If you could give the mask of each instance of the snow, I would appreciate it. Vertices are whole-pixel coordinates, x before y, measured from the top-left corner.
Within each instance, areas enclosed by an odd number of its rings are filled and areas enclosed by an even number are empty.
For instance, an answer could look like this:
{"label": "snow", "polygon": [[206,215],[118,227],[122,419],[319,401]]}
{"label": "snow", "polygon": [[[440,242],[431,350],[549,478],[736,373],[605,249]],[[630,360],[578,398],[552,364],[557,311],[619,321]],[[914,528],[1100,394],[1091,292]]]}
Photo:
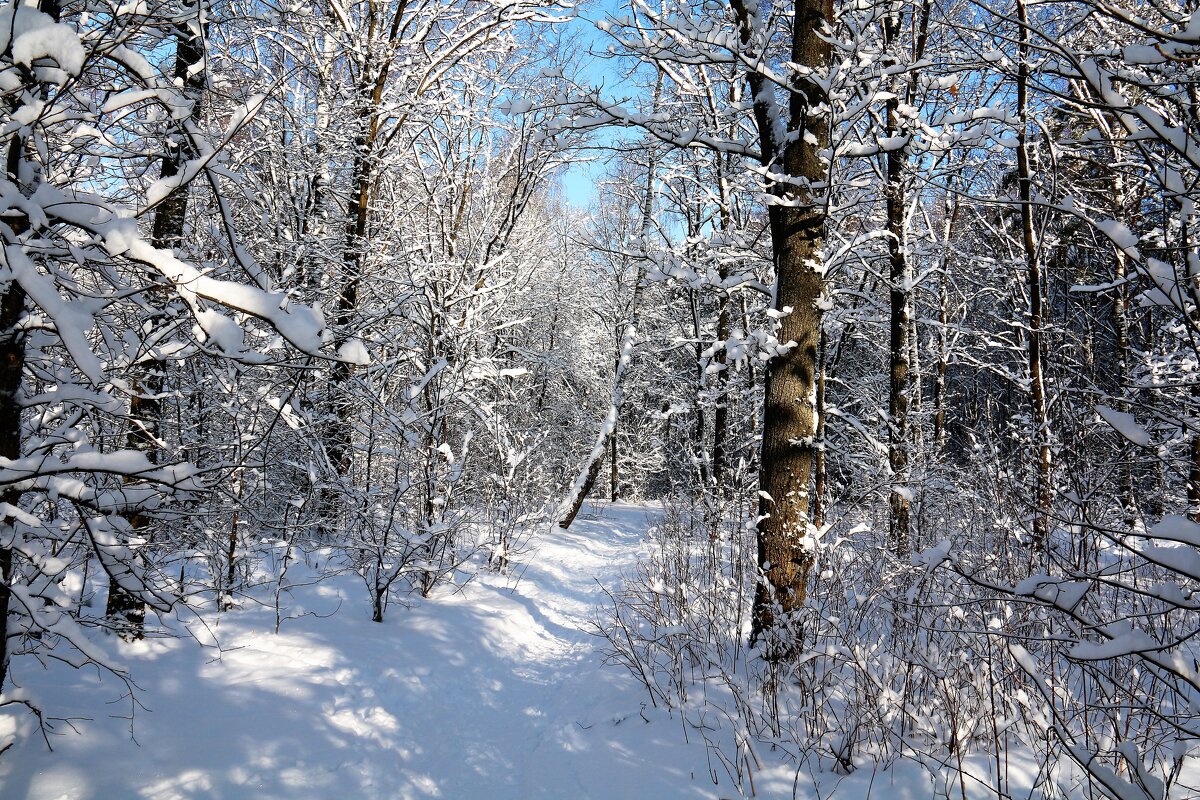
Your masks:
{"label": "snow", "polygon": [[55,22],[49,15],[23,5],[14,11],[12,4],[0,9],[0,52],[10,47],[10,36],[13,63],[31,66],[37,59],[50,58],[70,74],[77,75],[81,72],[86,54],[77,34],[69,26]]}
{"label": "snow", "polygon": [[1159,522],[1151,526],[1150,531],[1151,538],[1178,542],[1191,545],[1195,547],[1200,547],[1200,525],[1184,516],[1176,514],[1168,514]]}
{"label": "snow", "polygon": [[[648,509],[614,504],[599,518],[580,517],[570,532],[553,527],[508,577],[486,572],[461,589],[405,609],[395,608],[383,624],[370,623],[365,591],[353,575],[294,590],[295,602],[315,615],[286,620],[275,636],[273,608],[252,604],[221,616],[212,611],[185,624],[201,642],[218,637],[222,651],[183,637],[124,644],[99,635],[97,645],[115,655],[142,688],[131,733],[122,684],[54,664],[45,672],[23,667],[14,676],[31,696],[55,699],[55,709],[85,718],[53,739],[54,753],[36,736],[26,736],[0,760],[0,797],[46,800],[130,797],[179,798],[554,798],[713,798],[720,792],[708,777],[705,749],[696,737],[685,743],[678,719],[650,707],[640,687],[621,669],[605,664],[589,628],[603,599],[600,585],[614,586],[637,557]],[[0,712],[0,735],[24,717],[11,707]]]}
{"label": "snow", "polygon": [[529,112],[534,106],[533,101],[526,99],[514,99],[501,104],[500,109],[501,113],[511,116],[517,116]]}
{"label": "snow", "polygon": [[1136,445],[1144,447],[1148,446],[1153,442],[1147,431],[1137,423],[1133,414],[1119,411],[1099,404],[1096,409],[1101,418],[1124,438]]}
{"label": "snow", "polygon": [[1147,633],[1124,624],[1114,624],[1105,627],[1106,640],[1097,642],[1079,642],[1071,648],[1071,657],[1082,660],[1098,660],[1115,658],[1133,653],[1162,650],[1162,646]]}
{"label": "snow", "polygon": [[1100,219],[1094,221],[1094,225],[1118,247],[1132,252],[1137,246],[1139,242],[1138,236],[1123,223],[1113,219]]}
{"label": "snow", "polygon": [[[607,618],[607,598],[647,553],[645,534],[662,510],[656,505],[587,504],[569,531],[552,525],[515,557],[510,575],[482,572],[463,586],[391,610],[384,624],[371,623],[366,591],[354,574],[314,580],[313,568],[297,562],[290,569],[283,624],[277,635],[269,583],[229,613],[210,608],[174,623],[183,636],[124,643],[93,631],[86,645],[127,670],[139,688],[135,707],[118,679],[48,661],[44,670],[20,659],[5,699],[54,700],[54,712],[75,718],[52,736],[50,753],[19,706],[0,707],[0,748],[19,727],[23,733],[0,760],[0,796],[7,800],[101,800],[138,797],[172,800],[287,798],[506,800],[520,798],[709,800],[747,796],[734,785],[705,740],[727,746],[741,729],[727,729],[717,706],[692,708],[706,723],[703,737],[673,712],[652,706],[643,686],[624,669],[606,661],[592,623]],[[867,756],[856,758],[854,773],[815,772],[811,763],[800,768],[770,742],[737,740],[754,752],[753,795],[762,798],[912,799],[947,796],[959,778],[947,765],[904,760],[882,769]],[[1039,773],[1030,758],[1011,756],[1006,767],[1012,787],[1030,787]],[[992,756],[976,752],[963,764],[972,781],[987,776]],[[946,541],[928,558],[939,562],[951,545]]]}
{"label": "snow", "polygon": [[95,384],[102,380],[102,368],[99,360],[92,351],[88,335],[94,324],[91,314],[82,302],[65,300],[60,295],[52,279],[39,271],[20,245],[10,245],[5,248],[6,260],[12,275],[38,307],[54,321],[56,330],[79,370]]}
{"label": "snow", "polygon": [[360,339],[352,337],[346,340],[338,349],[338,358],[350,364],[362,366],[370,365],[370,357],[364,344]]}

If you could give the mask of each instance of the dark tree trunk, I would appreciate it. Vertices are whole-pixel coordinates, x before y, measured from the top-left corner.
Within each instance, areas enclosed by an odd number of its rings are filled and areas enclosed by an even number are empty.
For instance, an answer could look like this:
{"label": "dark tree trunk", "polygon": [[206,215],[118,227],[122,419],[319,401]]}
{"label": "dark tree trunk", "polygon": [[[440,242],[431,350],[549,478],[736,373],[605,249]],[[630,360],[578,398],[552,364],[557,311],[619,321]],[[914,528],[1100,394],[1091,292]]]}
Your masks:
{"label": "dark tree trunk", "polygon": [[817,385],[816,389],[815,410],[817,418],[816,431],[816,439],[814,493],[812,515],[814,528],[819,528],[826,523],[826,470],[825,447],[826,416],[825,410],[826,374],[826,349],[827,345],[825,332],[822,330],[819,343]]}
{"label": "dark tree trunk", "polygon": [[1187,516],[1194,522],[1200,523],[1200,433],[1196,433],[1191,437],[1188,480],[1187,487],[1187,497],[1188,503]]}
{"label": "dark tree trunk", "polygon": [[1043,316],[1042,282],[1040,256],[1034,227],[1032,197],[1032,171],[1029,157],[1028,134],[1028,116],[1029,46],[1025,0],[1015,0],[1019,26],[1018,47],[1019,55],[1016,84],[1018,120],[1017,145],[1018,189],[1020,204],[1021,227],[1029,304],[1028,375],[1030,384],[1029,395],[1033,427],[1032,436],[1035,479],[1034,510],[1032,527],[1034,551],[1046,548],[1049,531],[1051,503],[1051,452],[1042,356]]}
{"label": "dark tree trunk", "polygon": [[[911,277],[905,245],[905,188],[903,184],[903,166],[907,156],[907,148],[890,149],[886,154],[886,176],[885,197],[889,259],[889,403],[888,426],[889,461],[892,486],[889,497],[890,507],[890,536],[893,552],[902,556],[908,552],[910,535],[910,504],[907,485],[909,468],[910,335]],[[898,130],[899,97],[894,94],[885,104],[885,128],[887,138],[895,137]],[[885,42],[894,45],[900,21],[889,14],[885,21]]]}
{"label": "dark tree trunk", "polygon": [[[14,280],[0,299],[0,457],[17,460],[21,455],[21,413],[20,396],[25,360],[25,335],[17,329],[17,324],[24,315],[26,296],[24,290]],[[13,579],[13,551],[7,547],[0,547],[0,692],[4,688],[9,658],[8,641],[9,635],[7,623],[10,610],[10,586]],[[20,503],[21,490],[9,489],[0,494],[0,500],[15,507]],[[11,531],[11,522],[3,521],[0,532]],[[10,223],[15,232],[19,233],[18,225]],[[13,147],[21,146],[14,140]]]}
{"label": "dark tree trunk", "polygon": [[[27,294],[17,281],[11,280],[0,298],[0,457],[17,460],[22,454],[21,413],[21,390],[26,359],[25,334],[17,327],[25,314]],[[0,546],[0,693],[4,689],[11,655],[9,647],[10,634],[8,624],[11,607],[11,586],[14,580],[14,554],[12,548]],[[10,141],[8,151],[4,154],[6,179],[17,186],[27,143],[23,136],[16,135]],[[28,217],[9,218],[7,224],[15,237],[26,233],[30,227]],[[40,0],[38,8],[57,22],[61,16],[58,0]],[[15,508],[20,504],[22,493],[19,489],[11,488],[0,493],[0,501]],[[0,520],[0,540],[5,539],[12,524],[6,520]],[[10,56],[12,42],[8,44]]]}
{"label": "dark tree trunk", "polygon": [[613,502],[617,501],[619,496],[619,471],[618,467],[619,451],[618,429],[615,425],[609,443],[610,467],[610,501]]}
{"label": "dark tree trunk", "polygon": [[[713,416],[713,430],[711,460],[711,471],[713,483],[723,498],[728,496],[729,488],[726,484],[726,475],[728,462],[727,439],[729,408],[727,369],[723,368],[716,373],[717,388]],[[720,308],[718,318],[717,339],[725,343],[730,336],[729,305],[728,297],[723,294],[719,298]],[[717,362],[723,367],[727,367],[727,351],[723,345],[715,356]],[[722,279],[727,277],[723,269],[721,275]]]}
{"label": "dark tree trunk", "polygon": [[[771,206],[768,213],[777,285],[775,309],[792,309],[781,319],[777,335],[780,343],[795,343],[768,362],[761,448],[758,562],[764,576],[756,588],[752,614],[752,640],[757,641],[766,634],[780,633],[768,642],[767,659],[786,658],[798,644],[782,631],[791,615],[804,604],[812,558],[803,541],[810,531],[810,489],[816,445],[816,371],[821,312],[818,302],[823,289],[822,273],[816,268],[824,242],[825,209],[820,197],[810,189],[776,183],[769,187],[776,196],[788,196],[793,204]],[[791,93],[787,111],[789,137],[778,142],[773,125],[772,92],[760,74],[750,73],[747,77],[752,98],[763,163],[799,181],[821,182],[827,172],[819,154],[829,141],[828,124],[824,117],[809,112],[824,100],[821,88],[808,80]],[[796,0],[790,57],[794,63],[816,68],[828,65],[831,46],[817,34],[826,19],[832,19],[832,4],[827,0]],[[742,47],[752,50],[754,16],[743,0],[732,0]],[[746,53],[751,61],[760,54]]]}
{"label": "dark tree trunk", "polygon": [[[354,84],[361,127],[355,136],[351,175],[353,193],[347,213],[342,261],[341,288],[334,310],[335,339],[334,346],[337,351],[351,338],[353,324],[358,310],[360,285],[363,280],[376,175],[377,149],[385,120],[384,97],[390,75],[394,49],[392,45],[398,40],[407,8],[407,0],[400,0],[391,14],[390,23],[380,29],[379,42],[372,41],[370,50],[361,56]],[[345,361],[335,361],[330,369],[326,411],[328,418],[322,438],[328,460],[338,478],[345,479],[350,475],[354,463],[353,440],[353,410],[343,395],[353,373],[353,365]],[[321,514],[327,527],[339,512],[340,494],[335,490],[326,489],[320,498]],[[372,3],[369,25],[374,31],[376,6]],[[402,119],[390,121],[394,125],[402,125]],[[377,60],[377,52],[386,54]]]}
{"label": "dark tree trunk", "polygon": [[[139,374],[135,383],[136,393],[131,397],[126,447],[143,453],[152,464],[160,462],[162,406],[161,396],[167,363],[159,359],[149,359],[138,368]],[[187,20],[181,20],[176,26],[176,53],[174,75],[184,86],[186,95],[193,103],[189,116],[192,122],[199,121],[203,113],[203,103],[206,81],[204,69],[198,69],[205,57],[205,27],[200,22],[201,14],[197,13],[195,31],[189,26]],[[188,187],[184,185],[173,190],[154,211],[150,242],[157,248],[169,249],[179,247],[184,237],[188,200]],[[124,638],[142,639],[146,610],[143,599],[127,591],[110,577],[106,616],[117,624]],[[179,175],[186,161],[198,155],[182,144],[176,151],[162,158],[160,164],[160,179],[170,179]],[[152,534],[151,521],[147,515],[135,512],[127,517],[131,531],[149,541]]]}

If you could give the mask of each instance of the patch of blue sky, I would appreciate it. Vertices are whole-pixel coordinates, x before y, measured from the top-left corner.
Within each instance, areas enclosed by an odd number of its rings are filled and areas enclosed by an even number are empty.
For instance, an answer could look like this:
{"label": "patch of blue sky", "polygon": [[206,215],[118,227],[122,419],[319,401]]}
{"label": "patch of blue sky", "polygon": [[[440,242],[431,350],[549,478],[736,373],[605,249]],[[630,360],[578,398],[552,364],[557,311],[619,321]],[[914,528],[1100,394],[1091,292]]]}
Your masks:
{"label": "patch of blue sky", "polygon": [[[609,52],[613,39],[596,27],[596,22],[616,15],[623,5],[622,0],[585,0],[578,5],[572,19],[565,24],[564,35],[578,51],[575,77],[580,83],[596,89],[607,100],[625,101],[641,92],[640,82],[635,79],[636,65],[629,60],[615,57]],[[588,144],[574,161],[560,172],[559,178],[565,200],[573,207],[586,208],[598,198],[597,187],[607,168],[608,155],[627,146],[625,132],[615,127],[593,130]]]}

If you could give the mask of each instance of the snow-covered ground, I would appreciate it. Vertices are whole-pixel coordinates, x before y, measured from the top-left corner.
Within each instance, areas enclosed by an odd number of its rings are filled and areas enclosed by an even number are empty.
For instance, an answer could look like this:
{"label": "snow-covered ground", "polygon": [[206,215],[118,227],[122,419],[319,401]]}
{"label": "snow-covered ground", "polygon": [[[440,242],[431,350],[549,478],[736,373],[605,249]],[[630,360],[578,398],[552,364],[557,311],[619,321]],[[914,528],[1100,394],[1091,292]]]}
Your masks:
{"label": "snow-covered ground", "polygon": [[[247,603],[240,610],[184,621],[197,638],[157,639],[128,645],[97,633],[98,643],[129,669],[139,687],[135,712],[119,680],[52,664],[43,672],[25,663],[17,673],[25,690],[56,712],[81,717],[52,739],[52,753],[38,737],[26,735],[0,757],[0,799],[79,800],[254,798],[400,799],[607,798],[720,798],[741,796],[694,731],[684,731],[679,716],[649,707],[641,685],[620,667],[604,664],[600,640],[589,632],[606,602],[601,586],[614,589],[643,553],[642,538],[655,508],[617,504],[580,517],[568,532],[555,527],[539,536],[508,576],[484,572],[458,592],[392,609],[383,625],[370,622],[365,590],[354,575],[294,589],[291,609],[314,613],[285,621],[277,636],[273,608]],[[929,798],[930,779],[916,766],[904,765],[879,775],[866,768],[848,776],[822,775],[819,794],[806,775],[795,785],[795,769],[762,753],[764,763],[754,779],[758,797],[839,797]],[[0,710],[0,739],[9,739],[20,711]]]}
{"label": "snow-covered ground", "polygon": [[[249,606],[207,621],[222,648],[202,647],[190,639],[159,639],[130,645],[100,637],[131,673],[141,689],[132,725],[120,682],[60,667],[33,674],[26,664],[20,671],[27,689],[56,711],[89,718],[53,738],[54,753],[37,737],[27,737],[0,757],[0,797],[13,799],[220,798],[705,798],[718,796],[702,744],[686,744],[678,719],[643,708],[644,696],[635,680],[618,667],[605,665],[589,626],[604,598],[599,585],[614,586],[636,559],[650,508],[618,505],[539,537],[510,576],[482,574],[458,593],[390,611],[385,624],[371,623],[363,586],[351,575],[296,591],[297,601],[310,611],[335,615],[287,620],[275,636],[273,609]],[[200,639],[212,638],[198,619],[188,624]]]}

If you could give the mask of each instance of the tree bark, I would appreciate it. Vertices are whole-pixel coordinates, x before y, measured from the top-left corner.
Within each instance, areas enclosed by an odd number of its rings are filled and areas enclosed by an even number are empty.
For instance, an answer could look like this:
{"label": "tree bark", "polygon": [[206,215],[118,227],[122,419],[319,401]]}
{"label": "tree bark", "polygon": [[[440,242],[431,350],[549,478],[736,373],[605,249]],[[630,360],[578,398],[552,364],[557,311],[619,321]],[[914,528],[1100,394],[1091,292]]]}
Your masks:
{"label": "tree bark", "polygon": [[948,323],[949,300],[946,277],[942,275],[939,288],[939,307],[938,318],[939,322],[937,362],[934,375],[934,444],[939,455],[944,449],[946,441],[946,377],[948,369],[948,353],[949,339],[946,327]]}
{"label": "tree bark", "polygon": [[610,468],[610,501],[615,502],[618,498],[619,474],[618,466],[619,454],[619,449],[618,426],[615,424],[609,442]]}
{"label": "tree bark", "polygon": [[[823,273],[819,267],[824,239],[825,210],[820,193],[811,186],[824,180],[827,169],[819,154],[829,143],[828,122],[814,110],[826,99],[817,83],[805,79],[791,94],[787,109],[788,137],[777,141],[774,124],[777,109],[762,75],[751,71],[747,76],[759,138],[761,162],[793,179],[786,184],[773,181],[768,189],[782,203],[769,206],[768,217],[776,276],[775,310],[784,312],[776,336],[786,348],[767,363],[760,469],[760,499],[758,533],[758,563],[763,575],[756,589],[752,613],[752,642],[770,634],[766,655],[771,660],[786,658],[799,645],[782,631],[806,599],[808,574],[813,557],[803,541],[810,531],[810,492],[816,441],[816,364],[822,312],[818,304],[823,288]],[[826,19],[833,19],[830,0],[797,0],[794,9],[790,61],[819,70],[830,62],[830,45],[817,34]],[[755,52],[755,17],[743,0],[731,0],[746,61],[752,62],[764,54]]]}
{"label": "tree bark", "polygon": [[[10,280],[0,300],[0,457],[17,460],[22,454],[21,414],[22,409],[20,396],[26,359],[25,334],[17,326],[25,315],[26,292],[16,280]],[[0,693],[5,688],[10,658],[8,621],[11,609],[11,584],[15,580],[13,548],[0,545]],[[4,155],[5,178],[18,187],[27,143],[24,136],[14,134]],[[40,0],[37,7],[58,23],[61,11],[58,0]],[[29,219],[23,216],[6,221],[15,239],[30,229]],[[11,488],[0,493],[0,501],[14,508],[19,506],[22,494],[19,488]],[[14,533],[10,519],[3,517],[0,521],[0,544]],[[11,56],[12,40],[6,53]],[[11,113],[13,106],[6,109]]]}
{"label": "tree bark", "polygon": [[826,416],[825,412],[826,382],[826,353],[827,343],[825,333],[822,329],[819,340],[818,365],[815,405],[816,421],[816,439],[814,493],[812,514],[813,526],[818,529],[826,523],[826,469],[825,448]]}
{"label": "tree bark", "polygon": [[[906,195],[903,180],[903,168],[907,155],[907,147],[887,150],[885,197],[889,259],[889,400],[888,435],[891,490],[889,495],[890,513],[889,527],[891,546],[895,555],[902,556],[909,552],[910,528],[910,497],[907,486],[909,477],[909,442],[911,295],[911,274],[906,249],[905,211]],[[893,91],[893,97],[885,102],[885,132],[889,139],[896,136],[899,126],[899,98]],[[894,46],[900,22],[895,15],[888,14],[884,23],[885,46]]]}
{"label": "tree bark", "polygon": [[[364,269],[376,175],[377,150],[385,121],[384,98],[395,55],[394,44],[399,40],[408,0],[400,0],[391,15],[389,25],[377,29],[375,15],[382,9],[372,2],[366,32],[367,46],[357,59],[358,73],[354,83],[356,106],[353,111],[360,115],[360,128],[355,136],[350,178],[353,188],[345,224],[345,237],[342,255],[342,288],[337,297],[334,314],[335,336],[334,346],[337,351],[351,339],[351,330],[359,305],[359,291]],[[354,462],[352,409],[342,396],[353,373],[353,365],[338,359],[330,368],[327,402],[329,418],[322,438],[328,460],[338,478],[345,479],[350,475]],[[328,521],[337,515],[339,492],[326,489],[321,498],[321,515]],[[402,119],[390,121],[394,126],[402,124]],[[385,54],[376,62],[378,53]]]}
{"label": "tree bark", "polygon": [[[730,337],[729,300],[727,295],[722,294],[718,301],[720,305],[718,317],[717,339],[723,343],[714,357],[721,368],[716,374],[717,390],[715,394],[715,406],[713,414],[713,428],[711,458],[711,472],[713,484],[722,497],[728,497],[729,488],[726,484],[726,476],[728,460],[727,443],[729,408],[727,363],[728,355],[724,344]],[[723,266],[721,278],[727,277]]]}
{"label": "tree bark", "polygon": [[1017,146],[1018,188],[1022,237],[1029,302],[1028,375],[1029,381],[1029,398],[1033,426],[1032,437],[1035,480],[1035,503],[1032,526],[1034,551],[1045,550],[1049,533],[1051,502],[1051,452],[1042,356],[1043,308],[1040,254],[1034,226],[1032,199],[1032,170],[1029,157],[1028,126],[1029,35],[1025,0],[1015,0],[1019,29],[1016,86],[1018,119]]}
{"label": "tree bark", "polygon": [[[129,428],[126,438],[126,447],[142,452],[152,464],[160,462],[162,407],[161,395],[167,364],[163,359],[150,358],[137,369],[141,376],[135,381],[136,392],[130,399]],[[194,102],[188,116],[191,122],[197,122],[202,118],[206,73],[202,66],[205,56],[205,26],[200,5],[196,5],[195,30],[185,18],[176,23],[176,53],[174,75],[184,86],[185,96]],[[169,249],[179,247],[183,241],[188,203],[188,186],[175,187],[154,211],[150,240],[155,248]],[[110,576],[105,615],[118,625],[122,636],[129,639],[142,639],[146,610],[144,600],[124,589]],[[162,157],[160,164],[160,179],[169,179],[178,176],[187,160],[198,156],[181,144],[175,152]],[[142,535],[148,540],[151,534],[151,518],[135,511],[126,518],[133,533]]]}
{"label": "tree bark", "polygon": [[951,249],[955,234],[956,225],[961,204],[952,198],[953,184],[948,188],[944,209],[944,220],[942,273],[939,282],[939,296],[937,361],[934,374],[934,444],[939,455],[944,449],[946,442],[946,381],[949,357],[949,300],[948,277],[951,266]]}
{"label": "tree bark", "polygon": [[[17,460],[21,455],[21,416],[20,391],[23,379],[25,360],[25,336],[16,326],[24,315],[26,296],[24,291],[16,281],[12,281],[0,301],[0,457]],[[13,580],[13,551],[8,547],[0,546],[0,692],[4,688],[9,658],[8,643],[9,633],[7,624],[10,610],[10,586]],[[9,489],[0,494],[0,501],[16,508],[21,498],[20,489]],[[6,519],[0,522],[0,541],[5,541],[13,532],[12,520]],[[9,222],[15,234],[19,234],[24,223]],[[15,137],[10,147],[21,147],[19,140]],[[10,172],[10,180],[15,176]]]}
{"label": "tree bark", "polygon": [[1191,521],[1200,523],[1200,433],[1196,433],[1191,437],[1188,480],[1187,485],[1187,498],[1188,502],[1187,515]]}

